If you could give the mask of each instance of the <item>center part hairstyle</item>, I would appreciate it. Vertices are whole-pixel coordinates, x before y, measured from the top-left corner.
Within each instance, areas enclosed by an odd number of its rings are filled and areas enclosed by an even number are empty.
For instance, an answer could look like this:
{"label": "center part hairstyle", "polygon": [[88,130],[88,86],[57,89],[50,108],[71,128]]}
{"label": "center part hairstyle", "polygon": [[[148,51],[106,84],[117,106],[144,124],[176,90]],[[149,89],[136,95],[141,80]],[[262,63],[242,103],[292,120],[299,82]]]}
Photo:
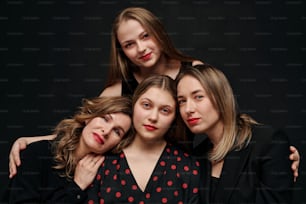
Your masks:
{"label": "center part hairstyle", "polygon": [[121,46],[118,40],[117,33],[119,27],[121,23],[131,19],[138,21],[158,45],[160,47],[166,58],[176,59],[182,61],[193,61],[194,59],[186,55],[183,55],[179,50],[175,48],[163,25],[159,19],[150,11],[140,7],[129,7],[120,12],[118,16],[114,19],[111,35],[110,65],[108,80],[105,86],[111,86],[119,80],[127,80],[132,72],[137,72],[138,68],[128,59],[122,50]]}
{"label": "center part hairstyle", "polygon": [[[177,144],[183,147],[185,140],[186,142],[185,125],[178,111],[176,95],[177,95],[175,81],[171,78],[169,76],[161,75],[153,75],[143,80],[138,86],[135,91],[132,100],[132,105],[134,110],[134,108],[136,103],[139,98],[147,91],[151,88],[153,87],[161,89],[168,92],[172,97],[175,103],[175,118],[171,126],[167,132],[164,136],[165,140],[169,143],[173,144]],[[131,143],[134,138],[135,134],[133,134],[133,137],[129,137],[128,139],[124,141],[124,144],[122,144],[122,148],[126,147],[127,146]]]}
{"label": "center part hairstyle", "polygon": [[230,84],[223,72],[216,68],[208,64],[204,64],[202,65],[197,65],[193,67],[188,67],[179,75],[177,79],[177,83],[186,75],[190,76],[198,80],[206,92],[207,96],[211,101],[214,107],[219,114],[224,126],[222,139],[216,147],[214,147],[215,151],[208,156],[211,161],[219,161],[223,159],[229,151],[234,150],[239,150],[246,146],[249,142],[251,138],[252,133],[251,129],[252,125],[259,124],[248,115],[246,114],[239,114],[237,105],[235,97]]}
{"label": "center part hairstyle", "polygon": [[[54,133],[56,137],[52,145],[54,156],[55,164],[54,168],[60,170],[64,170],[64,173],[60,175],[71,178],[74,172],[77,162],[74,153],[79,144],[80,138],[83,130],[86,125],[86,121],[90,120],[96,117],[100,117],[104,116],[108,114],[118,113],[122,113],[132,118],[132,106],[131,99],[127,97],[117,96],[112,97],[98,97],[91,99],[84,99],[82,105],[77,113],[70,119],[65,119],[60,122],[55,128]],[[126,133],[123,139],[129,135],[129,133]]]}

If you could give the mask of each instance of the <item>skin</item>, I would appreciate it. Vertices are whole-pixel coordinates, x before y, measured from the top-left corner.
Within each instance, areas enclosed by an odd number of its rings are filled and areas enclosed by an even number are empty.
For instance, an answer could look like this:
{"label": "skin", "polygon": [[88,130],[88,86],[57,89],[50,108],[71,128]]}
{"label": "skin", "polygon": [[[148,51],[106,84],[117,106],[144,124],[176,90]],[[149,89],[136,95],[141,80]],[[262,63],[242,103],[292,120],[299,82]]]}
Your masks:
{"label": "skin", "polygon": [[[130,19],[131,20],[124,21],[120,23],[117,33],[117,37],[122,49],[124,53],[134,64],[138,66],[140,72],[133,73],[136,80],[140,83],[145,78],[154,74],[159,74],[166,75],[174,79],[175,79],[180,70],[181,63],[179,60],[171,59],[166,59],[159,45],[154,38],[146,30],[138,21]],[[108,96],[121,95],[121,81],[112,86],[108,87],[102,92],[100,96]],[[194,65],[199,64],[203,64],[203,62],[195,60],[192,64]]]}
{"label": "skin", "polygon": [[[185,123],[192,132],[197,133],[206,133],[214,145],[217,145],[220,140],[220,136],[218,136],[222,134],[223,127],[223,123],[219,118],[219,114],[213,106],[212,103],[208,97],[206,97],[206,92],[198,80],[192,77],[187,75],[180,80],[177,87],[179,108],[181,116]],[[299,157],[296,148],[290,145],[290,151],[292,152],[289,157],[292,160],[297,159],[292,163],[291,168],[294,172],[294,181],[296,181],[298,174],[298,165],[299,163],[297,157]],[[222,160],[221,162],[214,164],[213,163],[212,176],[219,177],[222,170],[223,162]]]}
{"label": "skin", "polygon": [[[117,33],[117,37],[126,56],[134,63],[139,66],[140,71],[133,74],[139,83],[147,77],[153,74],[160,74],[167,75],[174,79],[176,78],[180,68],[180,61],[172,59],[168,60],[165,58],[154,38],[150,36],[141,24],[135,20],[128,20],[121,23]],[[26,137],[18,138],[14,143],[11,149],[9,157],[9,169],[10,173],[9,177],[12,178],[17,172],[17,166],[21,165],[20,156],[20,151],[26,148],[27,145],[35,141],[44,140],[50,140],[54,138],[54,135],[50,135],[46,136]],[[292,162],[292,168],[295,179],[298,177],[298,170],[300,157],[296,147],[290,146],[291,153],[289,157]],[[101,96],[121,96],[121,80],[117,83],[104,89],[100,95]],[[194,61],[192,65],[203,64],[201,61]]]}
{"label": "skin", "polygon": [[77,149],[77,155],[81,155],[78,157],[81,157],[87,154],[92,152],[96,154],[101,154],[108,151],[118,144],[123,137],[129,129],[131,125],[131,121],[130,117],[122,113],[112,113],[114,114],[109,114],[102,117],[96,117],[89,121],[82,131],[82,135],[80,139],[79,145]]}
{"label": "skin", "polygon": [[111,113],[113,114],[108,114],[101,117],[96,117],[86,122],[87,123],[82,132],[78,148],[77,147],[76,154],[80,160],[77,165],[75,171],[74,180],[82,190],[88,187],[94,179],[98,169],[104,160],[102,154],[108,151],[118,144],[123,137],[130,128],[131,124],[131,119],[129,116],[122,113]]}
{"label": "skin", "polygon": [[184,76],[180,81],[177,88],[178,90],[178,98],[179,108],[181,116],[187,126],[193,133],[198,134],[205,132],[210,138],[215,145],[218,144],[219,139],[222,132],[224,124],[220,118],[220,115],[213,105],[211,101],[208,97],[205,91],[198,80],[190,76]]}
{"label": "skin", "polygon": [[133,118],[133,122],[136,132],[133,142],[123,150],[126,156],[129,166],[138,185],[142,191],[144,191],[155,167],[157,162],[165,147],[166,143],[164,136],[167,131],[170,127],[175,117],[175,113],[176,103],[173,97],[168,92],[161,89],[152,87],[145,92],[137,101],[134,107]]}
{"label": "skin", "polygon": [[175,116],[175,102],[172,97],[168,92],[158,88],[153,87],[144,93],[137,101],[134,108],[134,112],[133,123],[136,130],[136,138],[145,141],[164,141],[164,136],[166,132],[167,132],[173,121]]}

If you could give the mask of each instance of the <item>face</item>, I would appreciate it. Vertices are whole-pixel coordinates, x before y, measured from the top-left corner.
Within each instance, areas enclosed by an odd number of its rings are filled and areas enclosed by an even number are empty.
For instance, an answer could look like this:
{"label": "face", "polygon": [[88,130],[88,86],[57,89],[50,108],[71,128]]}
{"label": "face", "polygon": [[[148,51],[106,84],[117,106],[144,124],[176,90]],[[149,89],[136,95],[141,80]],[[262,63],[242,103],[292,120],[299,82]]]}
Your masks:
{"label": "face", "polygon": [[192,132],[196,134],[202,134],[204,133],[209,135],[216,133],[221,129],[218,127],[223,127],[222,121],[221,121],[219,112],[215,109],[211,101],[207,95],[206,92],[200,83],[196,78],[186,75],[179,81],[177,89],[178,93],[178,100],[180,113],[185,123]]}
{"label": "face", "polygon": [[172,96],[166,91],[156,87],[152,87],[146,91],[143,95],[141,95],[135,104],[134,108],[133,119],[134,126],[137,133],[135,137],[140,137],[148,141],[151,140],[157,141],[158,140],[164,140],[164,135],[168,130],[172,123],[175,117],[175,113],[176,103]]}
{"label": "face", "polygon": [[84,128],[82,134],[80,142],[80,146],[84,148],[83,149],[86,153],[93,152],[97,154],[101,154],[111,149],[120,142],[123,137],[128,131],[131,125],[131,119],[128,115],[121,113],[111,113],[113,114],[108,114],[101,117],[96,117],[90,120]]}
{"label": "face", "polygon": [[133,63],[139,67],[143,68],[150,67],[154,66],[159,60],[161,55],[161,51],[153,36],[148,33],[138,21],[134,20],[128,20],[120,23],[117,32],[117,37],[120,44],[125,54]]}

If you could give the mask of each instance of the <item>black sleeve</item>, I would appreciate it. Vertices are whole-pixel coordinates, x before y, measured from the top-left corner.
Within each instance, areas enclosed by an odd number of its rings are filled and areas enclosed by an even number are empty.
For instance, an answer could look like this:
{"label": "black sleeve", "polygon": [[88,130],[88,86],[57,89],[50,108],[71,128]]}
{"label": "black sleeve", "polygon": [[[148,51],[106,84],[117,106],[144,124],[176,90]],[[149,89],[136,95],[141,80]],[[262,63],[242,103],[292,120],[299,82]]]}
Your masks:
{"label": "black sleeve", "polygon": [[256,203],[291,203],[292,199],[293,175],[290,167],[291,163],[289,159],[289,142],[287,136],[283,131],[277,131],[272,134],[268,135],[262,135],[267,138],[271,138],[269,142],[262,144],[262,150],[260,158],[260,174],[259,182],[259,186],[256,201]]}
{"label": "black sleeve", "polygon": [[46,143],[38,142],[32,144],[28,146],[26,150],[22,151],[20,155],[21,157],[21,165],[17,168],[17,173],[14,177],[10,182],[10,195],[9,197],[10,203],[39,203],[41,199],[41,189],[40,189],[42,178],[42,169],[43,159],[46,154],[43,154],[47,151],[49,151]]}

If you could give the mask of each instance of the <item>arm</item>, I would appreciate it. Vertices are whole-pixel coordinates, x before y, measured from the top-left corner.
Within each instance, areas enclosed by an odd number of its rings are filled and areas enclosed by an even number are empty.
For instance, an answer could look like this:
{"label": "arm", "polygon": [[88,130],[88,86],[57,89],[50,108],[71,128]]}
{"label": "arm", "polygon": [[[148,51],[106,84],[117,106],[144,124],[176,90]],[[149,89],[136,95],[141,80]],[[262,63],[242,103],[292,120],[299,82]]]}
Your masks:
{"label": "arm", "polygon": [[10,188],[9,186],[10,194],[9,198],[11,203],[37,203],[41,202],[41,193],[39,189],[41,189],[42,181],[45,174],[43,167],[44,163],[46,164],[48,162],[43,162],[44,158],[49,161],[48,157],[47,159],[49,149],[45,143],[41,143],[39,142],[29,146],[26,150],[21,153],[21,157],[23,164],[22,166],[18,167],[19,174],[16,175],[10,182]]}
{"label": "arm", "polygon": [[20,151],[26,149],[27,145],[28,145],[34,142],[42,140],[51,140],[55,138],[55,135],[48,135],[46,136],[27,137],[22,137],[17,139],[13,144],[9,155],[9,169],[10,175],[9,173],[9,178],[13,178],[17,173],[17,166],[20,166],[21,164],[20,155]]}
{"label": "arm", "polygon": [[300,160],[300,156],[298,151],[294,146],[290,146],[290,152],[291,152],[289,156],[289,158],[292,162],[291,168],[293,172],[294,177],[294,181],[295,183],[298,177],[298,171]]}
{"label": "arm", "polygon": [[[275,203],[291,203],[292,199],[292,194],[291,190],[293,186],[293,177],[292,172],[290,166],[290,161],[288,158],[288,154],[289,142],[286,134],[282,132],[278,131],[272,135],[272,140],[262,145],[262,153],[260,156],[260,161],[259,182],[259,186],[256,201],[256,203],[264,203],[268,202]],[[269,137],[269,135],[264,135],[262,136]]]}

